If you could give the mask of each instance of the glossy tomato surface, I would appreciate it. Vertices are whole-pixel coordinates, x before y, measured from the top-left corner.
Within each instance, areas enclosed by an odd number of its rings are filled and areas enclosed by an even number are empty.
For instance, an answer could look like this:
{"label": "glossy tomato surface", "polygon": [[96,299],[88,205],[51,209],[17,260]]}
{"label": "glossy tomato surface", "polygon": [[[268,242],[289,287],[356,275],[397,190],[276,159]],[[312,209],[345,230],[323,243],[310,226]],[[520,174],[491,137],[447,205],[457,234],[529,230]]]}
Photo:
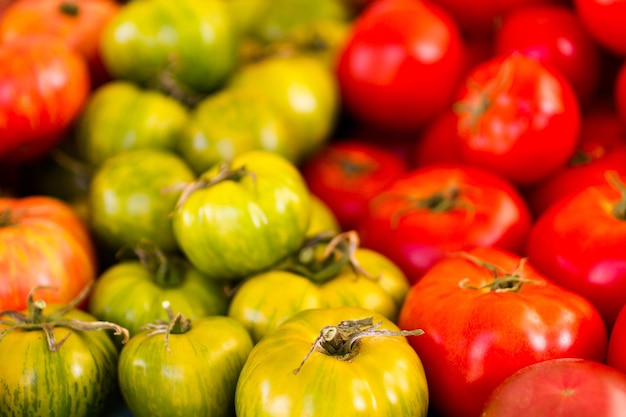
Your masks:
{"label": "glossy tomato surface", "polygon": [[598,43],[612,52],[620,56],[626,56],[626,27],[623,23],[626,18],[626,0],[574,0],[573,3],[577,13],[588,31]]}

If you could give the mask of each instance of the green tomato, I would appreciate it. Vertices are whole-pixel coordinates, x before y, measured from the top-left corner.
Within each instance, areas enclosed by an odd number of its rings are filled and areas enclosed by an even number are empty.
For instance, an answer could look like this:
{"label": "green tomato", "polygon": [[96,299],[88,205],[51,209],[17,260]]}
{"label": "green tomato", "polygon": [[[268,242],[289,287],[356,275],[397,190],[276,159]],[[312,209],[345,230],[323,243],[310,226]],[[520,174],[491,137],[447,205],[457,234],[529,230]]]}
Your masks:
{"label": "green tomato", "polygon": [[[134,417],[207,416],[233,416],[235,387],[240,372],[252,348],[252,342],[246,330],[235,320],[222,316],[209,316],[187,321],[184,317],[174,316],[167,322],[156,325],[135,335],[121,351],[118,370],[120,391],[128,408]],[[173,324],[170,330],[166,329],[169,324]]]}
{"label": "green tomato", "polygon": [[77,123],[76,132],[76,144],[80,158],[95,168],[100,166],[106,159],[123,151],[135,149],[150,148],[174,151],[177,143],[187,122],[188,114],[186,107],[178,101],[158,91],[142,89],[133,83],[124,81],[113,81],[99,87],[90,97]]}
{"label": "green tomato", "polygon": [[337,217],[326,203],[320,198],[313,194],[311,194],[311,218],[306,236],[312,236],[322,232],[332,232],[336,234],[340,232],[341,230]]}
{"label": "green tomato", "polygon": [[378,314],[362,308],[345,307],[329,309],[310,309],[296,314],[265,337],[251,351],[238,380],[235,399],[237,417],[289,417],[294,416],[355,417],[359,416],[396,417],[423,417],[427,415],[429,398],[427,383],[420,359],[404,337],[409,332],[401,332],[393,322]]}
{"label": "green tomato", "polygon": [[253,88],[268,96],[290,125],[293,133],[293,141],[298,145],[298,159],[303,160],[322,148],[329,139],[335,128],[339,110],[339,88],[333,71],[325,62],[312,56],[304,54],[288,55],[287,56],[273,55],[260,60],[247,63],[239,67],[233,74],[227,86]]}
{"label": "green tomato", "polygon": [[195,185],[185,194],[173,216],[173,230],[179,246],[190,262],[212,279],[223,280],[237,280],[271,266],[297,249],[303,242],[309,225],[311,209],[310,194],[304,180],[295,165],[279,155],[265,151],[256,150],[247,152],[234,158],[231,163],[219,164],[203,174]]}
{"label": "green tomato", "polygon": [[258,149],[276,153],[295,163],[297,155],[297,148],[288,125],[283,116],[272,104],[268,97],[253,89],[228,88],[210,95],[198,104],[191,114],[191,119],[178,143],[178,151],[198,175],[221,161],[228,160],[247,151]]}
{"label": "green tomato", "polygon": [[142,0],[125,3],[121,9],[105,28],[101,38],[101,52],[105,66],[114,77],[164,89],[175,95],[185,95],[191,93],[206,93],[214,91],[222,85],[236,65],[238,54],[238,35],[229,13],[221,0]]}
{"label": "green tomato", "polygon": [[178,247],[172,228],[171,216],[184,185],[193,181],[195,176],[190,167],[178,156],[168,151],[152,149],[139,149],[120,153],[106,160],[99,168],[92,179],[88,197],[90,217],[90,224],[97,238],[110,248],[117,250],[123,247],[134,247],[143,240],[150,241],[165,252],[175,251]]}

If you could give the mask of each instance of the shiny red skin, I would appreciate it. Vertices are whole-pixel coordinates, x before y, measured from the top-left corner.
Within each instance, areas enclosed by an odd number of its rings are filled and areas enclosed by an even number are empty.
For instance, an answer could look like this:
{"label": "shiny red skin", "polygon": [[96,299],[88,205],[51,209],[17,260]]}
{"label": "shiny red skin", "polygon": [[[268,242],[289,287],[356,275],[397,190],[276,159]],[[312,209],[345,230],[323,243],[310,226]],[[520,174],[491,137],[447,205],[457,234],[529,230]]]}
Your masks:
{"label": "shiny red skin", "polygon": [[339,55],[336,70],[344,106],[349,114],[353,115],[360,122],[393,131],[409,131],[418,129],[450,103],[465,70],[465,46],[454,20],[442,9],[428,0],[379,0],[366,8],[353,22],[351,30]]}
{"label": "shiny red skin", "polygon": [[572,8],[564,5],[545,4],[515,8],[504,16],[495,34],[494,49],[495,54],[509,54],[516,51],[536,59],[543,63],[551,66],[565,76],[577,94],[580,103],[587,103],[596,92],[601,71],[600,48],[581,23],[578,16]]}
{"label": "shiny red skin", "polygon": [[[471,167],[460,164],[434,164],[414,169],[392,183],[371,201],[368,212],[357,229],[361,237],[361,244],[382,253],[398,265],[406,274],[410,282],[415,282],[436,262],[448,252],[468,249],[474,246],[498,246],[514,252],[522,252],[531,223],[530,212],[520,193],[506,180],[491,172],[478,167]],[[450,193],[452,186],[456,186],[459,194],[457,203],[445,211],[434,207],[420,206],[420,202],[438,193]]]}
{"label": "shiny red skin", "polygon": [[403,158],[385,147],[362,141],[346,139],[328,144],[317,154],[303,164],[302,172],[311,192],[324,201],[335,215],[342,230],[350,230],[355,228],[367,210],[370,199],[384,189],[388,184],[408,171],[408,165]]}
{"label": "shiny red skin", "polygon": [[504,176],[517,185],[528,185],[539,181],[565,164],[575,151],[580,131],[581,115],[577,98],[568,81],[560,74],[534,59],[518,53],[497,56],[475,67],[468,76],[459,93],[455,106],[457,117],[457,133],[463,160],[492,170]]}
{"label": "shiny red skin", "polygon": [[589,360],[572,358],[561,358],[541,362],[521,369],[495,389],[480,417],[518,417],[522,416],[545,417],[587,417],[591,416],[622,417],[626,408],[626,374],[604,364]]}
{"label": "shiny red skin", "polygon": [[626,0],[573,0],[573,4],[575,9],[586,29],[594,38],[599,44],[613,53],[626,58],[626,24]]}
{"label": "shiny red skin", "polygon": [[468,288],[463,286],[481,287],[494,279],[493,271],[458,254],[452,254],[436,264],[409,290],[397,322],[402,329],[421,328],[425,333],[419,337],[411,336],[409,341],[423,361],[429,386],[432,409],[440,417],[478,417],[491,392],[508,377],[523,367],[545,360],[564,357],[574,357],[604,362],[607,345],[607,334],[598,311],[585,299],[552,283],[529,263],[521,264],[523,258],[493,247],[470,250],[465,253],[501,269],[499,274],[517,272],[528,281],[517,291],[493,291]]}
{"label": "shiny red skin", "polygon": [[[528,239],[526,253],[530,261],[543,273],[558,284],[582,295],[593,303],[600,312],[609,332],[622,306],[626,303],[626,220],[613,214],[614,207],[620,202],[620,193],[614,185],[608,183],[601,185],[588,187],[557,202],[542,214],[532,226]],[[622,184],[626,183],[626,175],[621,175]]]}

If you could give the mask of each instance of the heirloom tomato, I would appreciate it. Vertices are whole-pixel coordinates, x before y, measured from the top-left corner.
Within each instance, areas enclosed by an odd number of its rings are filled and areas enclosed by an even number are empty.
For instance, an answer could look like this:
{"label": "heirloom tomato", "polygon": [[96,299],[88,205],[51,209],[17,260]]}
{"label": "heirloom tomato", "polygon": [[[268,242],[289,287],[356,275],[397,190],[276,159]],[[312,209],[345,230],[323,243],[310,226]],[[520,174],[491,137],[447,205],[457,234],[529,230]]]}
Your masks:
{"label": "heirloom tomato", "polygon": [[21,198],[0,197],[0,310],[20,310],[26,308],[27,296],[33,288],[40,286],[47,287],[39,292],[43,300],[52,303],[66,303],[73,299],[87,286],[95,280],[97,272],[97,261],[94,246],[88,228],[71,206],[56,198],[33,195]]}
{"label": "heirloom tomato", "polygon": [[302,160],[320,149],[326,144],[334,130],[340,109],[340,100],[338,86],[332,70],[323,62],[313,56],[302,53],[275,55],[242,64],[233,73],[228,83],[228,87],[242,87],[255,89],[270,98],[270,102],[287,121],[296,149],[296,160]]}
{"label": "heirloom tomato", "polygon": [[619,176],[616,172],[607,172],[607,183],[585,188],[556,202],[537,219],[529,233],[526,254],[534,266],[556,283],[577,293],[591,301],[601,313],[609,331],[626,299],[626,175]]}
{"label": "heirloom tomato", "polygon": [[578,100],[569,82],[562,74],[533,58],[514,52],[508,55],[498,55],[476,66],[468,75],[458,93],[454,107],[457,117],[457,128],[458,144],[463,161],[492,170],[504,176],[517,185],[528,185],[539,181],[565,164],[574,153],[580,131],[581,116]]}
{"label": "heirloom tomato", "polygon": [[398,0],[381,0],[371,4],[357,17],[339,55],[336,69],[342,100],[347,111],[360,121],[388,130],[401,131],[418,129],[447,106],[451,104],[451,100],[465,69],[465,45],[456,23],[446,11],[432,1]]}
{"label": "heirloom tomato", "polygon": [[171,215],[175,208],[183,186],[193,181],[195,177],[194,173],[181,157],[169,151],[145,148],[122,152],[106,160],[96,171],[92,179],[88,196],[90,224],[96,237],[107,247],[116,250],[125,247],[132,247],[144,240],[150,241],[162,250],[167,252],[176,250],[178,246],[172,228]]}
{"label": "heirloom tomato", "polygon": [[81,54],[87,62],[93,85],[99,85],[110,79],[100,57],[100,37],[104,28],[120,9],[120,4],[113,0],[22,0],[13,2],[2,15],[0,19],[0,42],[19,37],[35,34],[50,35],[64,40],[68,46]]}
{"label": "heirloom tomato", "polygon": [[155,90],[145,90],[132,83],[124,81],[112,81],[96,89],[89,98],[76,124],[76,146],[79,158],[96,169],[108,158],[126,150],[147,148],[174,151],[188,120],[188,110],[178,101]]}
{"label": "heirloom tomato", "polygon": [[309,309],[296,314],[276,328],[253,348],[241,372],[234,397],[237,417],[270,417],[311,416],[338,417],[342,416],[423,417],[427,415],[429,397],[427,384],[420,359],[411,348],[404,336],[408,334],[420,334],[419,329],[403,332],[391,321],[377,313],[356,307]]}
{"label": "heirloom tomato", "polygon": [[326,308],[350,306],[365,308],[383,315],[390,320],[395,321],[409,286],[408,280],[402,271],[388,259],[379,253],[366,249],[358,248],[358,236],[354,231],[338,234],[326,233],[314,236],[305,242],[302,248],[284,261],[270,270],[245,278],[238,286],[229,305],[228,315],[242,322],[256,342],[291,316],[300,311],[311,308]]}
{"label": "heirloom tomato", "polygon": [[118,351],[105,330],[111,330],[116,334],[124,336],[124,343],[129,336],[125,329],[113,323],[99,322],[91,315],[75,307],[87,293],[88,287],[66,306],[48,305],[41,299],[35,300],[32,292],[27,298],[27,310],[23,312],[14,311],[0,311],[0,356],[3,362],[0,373],[0,416],[48,417],[53,416],[90,417],[101,415],[116,391]]}
{"label": "heirloom tomato", "polygon": [[288,123],[284,114],[274,107],[268,96],[252,88],[227,88],[208,96],[198,103],[191,112],[189,121],[177,141],[177,150],[198,175],[224,160],[228,160],[247,151],[260,149],[276,153],[295,163],[298,159],[298,145],[292,135],[294,133]]}
{"label": "heirloom tomato", "polygon": [[169,320],[148,323],[145,329],[131,338],[121,351],[118,368],[120,392],[133,417],[206,416],[233,416],[235,388],[239,374],[253,346],[250,336],[238,321],[224,316],[207,316],[190,320],[180,313],[174,314],[166,302]]}
{"label": "heirloom tomato", "polygon": [[544,361],[524,367],[512,375],[496,388],[490,397],[480,417],[518,417],[522,416],[545,417],[587,417],[592,416],[621,417],[626,407],[626,375],[602,363],[578,358],[558,358]]}
{"label": "heirloom tomato", "polygon": [[311,192],[323,200],[335,214],[343,230],[349,230],[355,228],[366,211],[370,199],[385,188],[390,183],[408,170],[408,165],[403,158],[385,147],[358,140],[348,139],[330,143],[306,161],[301,167],[303,175]]}
{"label": "heirloom tomato", "polygon": [[17,38],[0,43],[0,132],[0,163],[6,165],[35,160],[45,155],[60,142],[62,138],[81,111],[90,90],[89,74],[84,59],[58,38],[32,35]]}
{"label": "heirloom tomato", "polygon": [[417,281],[422,274],[449,251],[463,250],[475,246],[498,246],[517,253],[522,253],[531,224],[530,212],[521,195],[508,180],[490,171],[461,164],[432,164],[412,170],[394,181],[384,190],[371,199],[368,211],[357,229],[364,247],[372,249],[386,256],[403,270],[411,283]]}
{"label": "heirloom tomato", "polygon": [[270,267],[300,247],[304,240],[309,226],[311,211],[310,193],[297,167],[282,156],[267,151],[253,150],[242,154],[229,161],[220,162],[204,173],[194,182],[190,182],[184,189],[172,217],[174,234],[180,248],[193,265],[212,279],[221,280],[237,280]]}
{"label": "heirloom tomato", "polygon": [[161,302],[167,301],[179,312],[192,319],[210,315],[225,315],[228,307],[228,299],[226,288],[218,282],[209,280],[185,259],[176,255],[166,254],[158,249],[142,243],[135,251],[139,260],[126,259],[112,265],[103,271],[96,281],[90,297],[88,309],[90,313],[100,320],[114,322],[126,328],[132,336],[138,333],[141,326],[159,319],[168,319]]}
{"label": "heirloom tomato", "polygon": [[604,362],[607,345],[607,334],[600,315],[593,305],[586,299],[553,283],[522,257],[494,247],[474,249],[450,255],[436,263],[410,290],[400,313],[398,324],[400,328],[409,329],[419,325],[424,331],[423,336],[408,339],[423,362],[431,394],[433,410],[442,417],[478,417],[489,395],[504,379],[525,366],[549,359],[564,357],[575,357]]}
{"label": "heirloom tomato", "polygon": [[213,0],[198,1],[194,0],[148,0],[136,2],[126,2],[105,28],[101,38],[101,52],[105,66],[113,77],[132,81],[143,85],[165,90],[170,94],[185,100],[192,99],[199,93],[209,93],[221,87],[236,66],[239,40],[236,28],[223,1]]}
{"label": "heirloom tomato", "polygon": [[626,57],[626,27],[624,24],[626,17],[626,0],[573,0],[573,4],[578,15],[587,30],[601,46],[622,57]]}

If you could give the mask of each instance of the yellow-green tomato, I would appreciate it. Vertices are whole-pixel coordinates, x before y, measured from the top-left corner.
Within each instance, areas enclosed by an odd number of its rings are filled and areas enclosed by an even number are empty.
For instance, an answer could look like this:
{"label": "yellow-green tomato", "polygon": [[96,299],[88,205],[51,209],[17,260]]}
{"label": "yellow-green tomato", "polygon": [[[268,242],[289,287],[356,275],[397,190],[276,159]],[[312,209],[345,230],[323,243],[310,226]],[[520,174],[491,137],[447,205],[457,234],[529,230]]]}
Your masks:
{"label": "yellow-green tomato", "polygon": [[248,330],[256,343],[288,318],[301,311],[312,308],[325,308],[351,306],[365,308],[376,312],[393,321],[397,318],[404,299],[409,289],[409,282],[401,270],[387,258],[377,252],[363,248],[358,248],[354,255],[359,265],[368,274],[357,273],[350,265],[345,265],[337,274],[322,282],[315,282],[309,278],[294,272],[279,270],[273,270],[254,275],[241,282],[230,303],[228,315],[240,321]]}
{"label": "yellow-green tomato", "polygon": [[307,234],[307,236],[312,236],[321,232],[329,232],[339,233],[341,230],[339,223],[335,215],[327,204],[322,199],[311,193],[311,218]]}
{"label": "yellow-green tomato", "polygon": [[235,400],[237,417],[293,417],[297,416],[354,417],[422,417],[427,415],[429,398],[427,383],[420,359],[394,323],[381,315],[362,308],[347,307],[328,309],[311,309],[298,313],[269,334],[254,347],[242,370],[237,384]]}

